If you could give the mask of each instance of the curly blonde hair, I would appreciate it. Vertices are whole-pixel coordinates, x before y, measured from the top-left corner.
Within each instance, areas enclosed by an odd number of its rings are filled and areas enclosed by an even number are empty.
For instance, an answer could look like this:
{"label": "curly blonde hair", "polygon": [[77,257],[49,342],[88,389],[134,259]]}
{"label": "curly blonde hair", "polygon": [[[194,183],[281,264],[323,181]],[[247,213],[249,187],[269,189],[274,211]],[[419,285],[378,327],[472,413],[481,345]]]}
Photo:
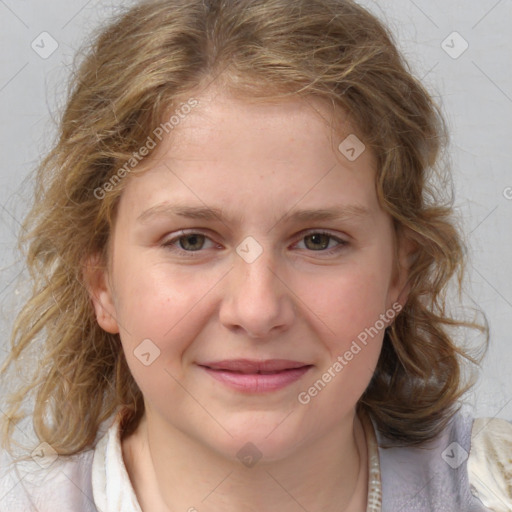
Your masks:
{"label": "curly blonde hair", "polygon": [[10,447],[14,427],[27,416],[21,405],[24,397],[34,395],[33,426],[38,439],[48,442],[61,455],[72,455],[93,446],[101,425],[121,407],[130,411],[125,431],[134,431],[144,411],[143,397],[128,368],[118,334],[110,334],[99,328],[83,274],[86,258],[97,253],[104,265],[119,198],[127,178],[123,178],[98,199],[98,193],[147,140],[149,134],[200,86],[214,79],[230,92],[259,100],[316,97],[347,112],[377,160],[376,188],[381,206],[392,216],[397,234],[411,238],[417,246],[407,303],[385,334],[376,372],[357,406],[370,413],[382,434],[406,444],[419,444],[434,437],[455,413],[460,397],[473,384],[463,378],[463,363],[479,364],[476,358],[455,343],[449,328],[476,328],[488,337],[487,323],[454,319],[446,308],[448,283],[456,281],[461,299],[465,262],[464,246],[453,216],[453,194],[446,198],[443,190],[450,181],[448,166],[440,164],[442,152],[449,139],[441,111],[399,53],[391,34],[376,17],[351,0],[155,0],[142,2],[124,12],[98,33],[72,78],[56,144],[36,171],[34,204],[23,225],[20,247],[24,250],[33,283],[32,295],[18,314],[13,328],[10,353],[1,372],[4,378],[30,348],[39,351],[39,361],[26,382],[7,397],[1,443]]}

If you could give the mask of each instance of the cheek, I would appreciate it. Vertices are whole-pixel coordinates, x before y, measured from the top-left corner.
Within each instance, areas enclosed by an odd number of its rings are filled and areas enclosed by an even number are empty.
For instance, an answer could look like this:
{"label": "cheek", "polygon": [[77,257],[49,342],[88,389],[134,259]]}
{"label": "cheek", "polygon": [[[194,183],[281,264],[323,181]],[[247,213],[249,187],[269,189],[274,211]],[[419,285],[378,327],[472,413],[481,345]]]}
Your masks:
{"label": "cheek", "polygon": [[344,396],[348,402],[355,403],[363,393],[372,377],[380,355],[384,333],[387,325],[381,318],[386,312],[389,277],[389,269],[385,254],[380,258],[374,258],[371,262],[360,259],[355,264],[334,272],[328,278],[317,281],[317,287],[303,285],[303,292],[308,299],[304,301],[315,314],[310,316],[312,324],[317,326],[317,335],[323,346],[325,357],[321,359],[320,370],[322,374],[322,381],[332,383],[327,385],[329,389],[325,394],[322,390],[323,400],[338,408],[339,396]]}
{"label": "cheek", "polygon": [[130,266],[134,269],[138,266],[131,261],[124,265],[121,261],[119,268],[123,269],[117,276],[117,290],[118,299],[116,307],[119,322],[122,326],[121,339],[129,365],[137,372],[140,368],[140,362],[137,358],[140,351],[139,346],[143,343],[159,357],[155,360],[153,368],[169,369],[174,372],[179,370],[182,355],[204,326],[205,308],[208,304],[206,297],[218,281],[218,277],[202,274],[189,270],[176,271],[165,265],[159,264],[148,265],[147,260],[138,267],[144,271],[131,271]]}
{"label": "cheek", "polygon": [[[325,356],[320,362],[319,369],[320,379],[308,383],[309,388],[303,390],[310,399],[315,396],[323,396],[320,400],[310,403],[320,415],[322,406],[341,414],[357,402],[367,387],[374,373],[380,355],[386,324],[380,316],[386,314],[387,282],[379,272],[367,272],[354,270],[329,281],[318,287],[315,293],[309,295],[316,319],[314,323],[318,328],[317,333],[323,347]],[[343,404],[339,401],[343,396]]]}
{"label": "cheek", "polygon": [[165,400],[170,396],[186,399],[182,387],[178,384],[183,380],[182,365],[183,354],[203,326],[198,316],[201,312],[200,298],[207,292],[190,286],[194,283],[184,283],[184,279],[165,277],[161,271],[139,273],[123,285],[122,300],[119,304],[120,320],[124,327],[121,331],[121,341],[129,369],[147,401],[153,403]]}
{"label": "cheek", "polygon": [[387,298],[387,281],[379,271],[374,269],[370,272],[353,268],[347,271],[334,274],[325,279],[323,283],[317,281],[317,286],[313,287],[304,283],[304,297],[310,297],[306,302],[310,308],[324,323],[328,332],[336,338],[347,339],[347,337],[355,337],[361,330],[374,324],[385,311]]}

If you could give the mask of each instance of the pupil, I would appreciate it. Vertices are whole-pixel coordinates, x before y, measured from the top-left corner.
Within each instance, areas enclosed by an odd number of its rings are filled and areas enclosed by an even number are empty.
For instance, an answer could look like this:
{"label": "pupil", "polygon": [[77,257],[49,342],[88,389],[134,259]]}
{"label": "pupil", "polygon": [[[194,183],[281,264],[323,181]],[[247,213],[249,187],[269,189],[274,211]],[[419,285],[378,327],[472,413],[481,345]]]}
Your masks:
{"label": "pupil", "polygon": [[[181,244],[183,249],[190,249],[194,250],[194,248],[189,246],[195,246],[193,245],[199,244],[200,246],[200,242],[197,241],[203,236],[201,235],[189,235],[184,237],[183,236],[182,240],[185,240],[185,244]],[[191,242],[191,243],[188,242],[192,241]]]}
{"label": "pupil", "polygon": [[[315,245],[315,248],[318,248],[320,246],[317,244],[320,244],[322,249],[328,246],[328,235],[322,234],[312,234],[314,235],[309,235],[309,236]],[[322,236],[324,242],[322,245],[322,241]]]}

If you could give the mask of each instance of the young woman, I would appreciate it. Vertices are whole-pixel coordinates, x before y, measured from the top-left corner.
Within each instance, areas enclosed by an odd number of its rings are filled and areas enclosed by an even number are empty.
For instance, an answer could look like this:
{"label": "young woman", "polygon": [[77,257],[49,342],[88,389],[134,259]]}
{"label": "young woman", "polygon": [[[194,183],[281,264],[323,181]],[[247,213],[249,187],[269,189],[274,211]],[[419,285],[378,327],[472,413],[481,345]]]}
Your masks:
{"label": "young woman", "polygon": [[[463,247],[452,217],[451,203],[436,186],[443,177],[438,157],[447,139],[442,115],[422,85],[411,75],[386,28],[365,9],[347,0],[157,0],[137,4],[103,30],[73,79],[58,142],[38,170],[36,202],[24,225],[28,264],[35,281],[34,292],[15,322],[11,352],[2,375],[16,368],[31,372],[4,409],[4,447],[9,448],[17,425],[25,416],[20,403],[25,396],[34,396],[33,424],[40,443],[14,464],[5,464],[0,486],[1,510],[246,512],[251,511],[499,511],[512,509],[512,425],[506,421],[462,416],[459,399],[469,386],[462,372],[477,361],[453,341],[451,327],[487,328],[449,316],[445,290],[452,277],[462,286]],[[38,356],[32,368],[26,363],[32,350]]]}

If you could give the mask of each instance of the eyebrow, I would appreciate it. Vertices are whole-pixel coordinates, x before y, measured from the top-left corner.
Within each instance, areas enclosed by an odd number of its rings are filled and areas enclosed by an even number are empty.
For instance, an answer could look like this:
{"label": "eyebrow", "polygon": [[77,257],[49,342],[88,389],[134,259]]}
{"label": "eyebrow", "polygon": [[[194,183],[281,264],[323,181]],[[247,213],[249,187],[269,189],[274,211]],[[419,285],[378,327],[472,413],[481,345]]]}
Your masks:
{"label": "eyebrow", "polygon": [[[144,224],[154,218],[162,216],[166,217],[177,216],[192,219],[210,221],[232,222],[234,219],[227,215],[221,208],[183,205],[175,204],[172,205],[166,202],[154,206],[144,211],[137,217],[136,222]],[[354,219],[363,219],[369,217],[371,212],[367,207],[356,204],[337,206],[329,208],[291,210],[280,218],[277,222],[284,222],[335,221]]]}

